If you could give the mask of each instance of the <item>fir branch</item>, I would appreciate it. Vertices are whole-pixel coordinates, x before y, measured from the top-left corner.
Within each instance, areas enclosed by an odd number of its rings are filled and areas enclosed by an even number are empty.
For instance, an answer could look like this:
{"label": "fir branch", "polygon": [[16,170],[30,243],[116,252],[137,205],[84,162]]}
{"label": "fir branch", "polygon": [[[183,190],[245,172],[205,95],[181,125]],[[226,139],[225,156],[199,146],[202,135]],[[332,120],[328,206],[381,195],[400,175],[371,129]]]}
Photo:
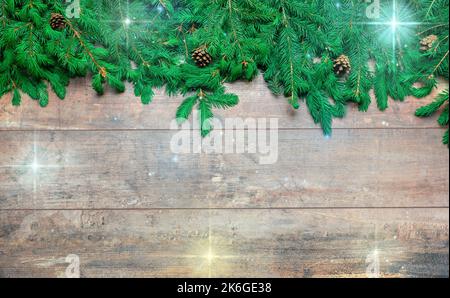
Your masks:
{"label": "fir branch", "polygon": [[436,1],[437,0],[432,0],[432,1],[427,11],[426,16],[427,18],[431,12],[432,9]]}
{"label": "fir branch", "polygon": [[67,20],[67,24],[68,24],[70,29],[79,42],[80,44],[88,55],[96,67],[100,75],[104,78],[106,78],[108,74],[106,68],[101,66],[93,54],[86,45],[82,38],[81,33],[76,30],[70,20]]}
{"label": "fir branch", "polygon": [[428,75],[428,78],[432,78],[434,74],[439,68],[448,56],[449,54],[449,50],[447,50],[447,51],[443,57],[439,62],[434,68],[432,72]]}
{"label": "fir branch", "polygon": [[[103,83],[108,83],[120,91],[124,90],[124,79],[133,82],[135,95],[145,104],[151,103],[154,87],[165,87],[168,95],[196,93],[181,103],[178,113],[187,119],[195,106],[212,116],[212,108],[230,108],[238,103],[237,96],[224,93],[223,84],[241,79],[252,80],[260,69],[272,91],[286,95],[291,106],[298,108],[300,99],[304,99],[315,122],[319,123],[327,134],[331,132],[332,117],[344,117],[346,101],[358,102],[361,110],[367,110],[371,101],[369,90],[374,87],[378,105],[381,111],[388,107],[388,96],[401,101],[410,93],[420,98],[430,93],[436,85],[436,76],[448,77],[448,0],[414,0],[415,18],[426,20],[415,28],[417,36],[430,33],[439,37],[427,51],[419,51],[419,44],[412,41],[400,45],[397,37],[395,50],[391,55],[392,45],[382,44],[379,39],[385,25],[370,27],[361,12],[367,5],[361,1],[343,0],[339,9],[329,1],[291,0],[216,0],[212,1],[194,0],[127,0],[126,15],[123,0],[83,1],[81,18],[74,22],[66,20],[67,29],[60,32],[51,29],[46,20],[49,12],[62,13],[64,6],[58,1],[30,0],[9,0],[0,3],[0,96],[12,91],[14,104],[19,104],[22,93],[27,94],[44,106],[48,103],[47,84],[51,85],[58,97],[63,98],[70,77],[93,73],[92,86],[100,94],[104,92]],[[346,80],[335,76],[330,60],[342,54],[350,56],[352,71]],[[198,68],[189,56],[190,49],[205,45],[214,61],[205,68]],[[418,111],[418,115],[429,115],[444,107],[438,121],[442,125],[448,122],[448,105],[445,100],[440,106],[430,106]],[[367,64],[368,59],[376,59],[377,67],[373,75]],[[120,21],[131,15],[133,19],[129,25]],[[423,87],[411,88],[414,82],[423,83]],[[389,10],[390,6],[383,3],[383,10]]]}
{"label": "fir branch", "polygon": [[187,98],[186,98],[177,110],[176,117],[178,122],[183,122],[188,119],[192,112],[192,111],[198,100],[198,96],[192,96]]}
{"label": "fir branch", "polygon": [[241,44],[239,40],[235,26],[233,22],[233,12],[232,1],[234,0],[227,0],[228,5],[228,9],[230,21],[229,22],[235,41],[236,45],[237,44],[240,51],[240,56],[243,57],[243,53]]}
{"label": "fir branch", "polygon": [[[290,83],[291,91],[290,89],[291,97],[290,103],[294,106],[296,106],[296,98],[295,96],[296,92],[294,89],[295,84],[294,83],[295,80],[294,73],[293,55],[292,48],[292,40],[290,36],[287,36],[289,64],[289,70],[291,85]],[[286,6],[282,5],[281,6],[283,17],[283,22],[285,27],[288,28],[289,26],[289,22],[286,14],[285,7]],[[285,1],[281,1],[282,4]]]}
{"label": "fir branch", "polygon": [[425,30],[418,33],[416,34],[419,36],[420,36],[427,32],[435,29],[440,27],[447,26],[448,26],[448,23],[443,23],[445,24],[440,24],[430,27]]}
{"label": "fir branch", "polygon": [[444,135],[442,139],[443,144],[448,145],[449,145],[449,130],[447,130]]}
{"label": "fir branch", "polygon": [[188,59],[189,57],[189,51],[187,43],[186,35],[184,31],[183,24],[182,22],[177,28],[178,32],[181,33],[182,36],[183,44],[185,51],[185,58]]}
{"label": "fir branch", "polygon": [[441,108],[442,105],[449,101],[449,90],[445,90],[430,104],[418,109],[416,112],[416,116],[421,117],[429,117],[432,115]]}

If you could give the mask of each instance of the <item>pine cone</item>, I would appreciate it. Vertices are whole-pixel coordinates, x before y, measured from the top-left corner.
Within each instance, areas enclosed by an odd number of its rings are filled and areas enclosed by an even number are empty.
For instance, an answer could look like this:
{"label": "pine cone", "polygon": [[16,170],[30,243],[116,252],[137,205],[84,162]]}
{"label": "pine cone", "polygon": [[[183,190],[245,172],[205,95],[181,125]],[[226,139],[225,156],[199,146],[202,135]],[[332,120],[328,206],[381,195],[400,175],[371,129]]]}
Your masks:
{"label": "pine cone", "polygon": [[426,51],[430,50],[433,46],[433,45],[438,39],[439,38],[435,35],[429,35],[421,40],[420,43],[421,47],[420,48],[421,51]]}
{"label": "pine cone", "polygon": [[61,30],[65,28],[66,26],[66,18],[62,15],[58,13],[52,13],[50,20],[50,25],[53,30]]}
{"label": "pine cone", "polygon": [[202,67],[202,68],[207,66],[212,62],[212,58],[210,54],[206,51],[206,49],[202,47],[195,50],[192,55],[193,60],[196,62],[197,66]]}
{"label": "pine cone", "polygon": [[351,70],[351,63],[349,57],[345,55],[341,55],[335,60],[334,61],[334,70],[337,75],[342,75],[349,74]]}

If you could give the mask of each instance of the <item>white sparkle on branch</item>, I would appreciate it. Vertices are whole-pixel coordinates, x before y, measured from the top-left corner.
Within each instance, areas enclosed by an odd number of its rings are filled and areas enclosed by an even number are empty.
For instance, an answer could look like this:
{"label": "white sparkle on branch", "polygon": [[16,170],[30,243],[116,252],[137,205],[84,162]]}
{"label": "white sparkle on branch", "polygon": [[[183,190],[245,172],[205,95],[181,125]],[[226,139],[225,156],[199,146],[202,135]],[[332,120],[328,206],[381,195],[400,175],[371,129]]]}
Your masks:
{"label": "white sparkle on branch", "polygon": [[382,33],[382,37],[386,37],[389,36],[389,43],[391,47],[392,51],[393,65],[397,64],[396,57],[397,49],[403,46],[401,42],[401,37],[405,35],[409,31],[408,27],[422,25],[427,23],[419,22],[404,21],[411,16],[404,7],[399,9],[398,5],[396,0],[392,0],[392,15],[388,16],[383,20],[380,21],[364,22],[358,24],[373,26],[378,26],[386,28]]}
{"label": "white sparkle on branch", "polygon": [[399,23],[394,15],[394,18],[391,20],[390,25],[393,31],[395,32],[397,29],[399,25]]}
{"label": "white sparkle on branch", "polygon": [[127,26],[128,26],[132,23],[131,19],[127,18],[122,22]]}

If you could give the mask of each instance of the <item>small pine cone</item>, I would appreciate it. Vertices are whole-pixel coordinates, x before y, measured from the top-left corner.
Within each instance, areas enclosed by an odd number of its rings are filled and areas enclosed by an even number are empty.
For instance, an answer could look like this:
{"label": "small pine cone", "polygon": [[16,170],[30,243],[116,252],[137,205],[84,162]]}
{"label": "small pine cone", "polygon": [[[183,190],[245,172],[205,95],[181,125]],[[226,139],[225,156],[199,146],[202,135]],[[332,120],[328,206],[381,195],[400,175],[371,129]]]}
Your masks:
{"label": "small pine cone", "polygon": [[52,13],[50,20],[50,25],[53,30],[61,30],[65,28],[66,26],[66,18],[62,15],[58,13]]}
{"label": "small pine cone", "polygon": [[421,47],[420,48],[421,51],[427,51],[431,49],[432,49],[433,45],[438,39],[439,38],[435,35],[429,35],[421,40],[420,43]]}
{"label": "small pine cone", "polygon": [[206,49],[202,47],[195,50],[192,55],[193,60],[196,62],[197,66],[201,67],[202,68],[207,66],[212,63],[212,58],[210,54],[206,51]]}
{"label": "small pine cone", "polygon": [[334,61],[334,70],[337,75],[342,75],[349,74],[351,71],[351,63],[349,57],[345,55],[341,55],[335,60]]}

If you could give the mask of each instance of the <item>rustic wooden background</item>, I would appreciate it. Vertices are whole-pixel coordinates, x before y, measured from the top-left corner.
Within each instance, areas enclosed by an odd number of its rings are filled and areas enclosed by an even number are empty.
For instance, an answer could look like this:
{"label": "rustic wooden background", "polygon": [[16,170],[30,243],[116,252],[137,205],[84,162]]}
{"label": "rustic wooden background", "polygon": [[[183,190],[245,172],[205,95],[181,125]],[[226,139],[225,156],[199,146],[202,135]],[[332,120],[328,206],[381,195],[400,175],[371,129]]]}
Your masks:
{"label": "rustic wooden background", "polygon": [[[259,77],[254,83],[236,83],[228,88],[240,96],[241,105],[228,111],[216,111],[220,117],[275,117],[280,119],[279,160],[275,165],[260,165],[254,155],[177,155],[170,152],[169,143],[174,132],[168,129],[181,97],[168,98],[161,90],[150,106],[142,106],[129,89],[126,94],[118,95],[111,91],[101,98],[96,96],[85,78],[72,81],[66,101],[61,102],[52,95],[49,107],[42,109],[28,99],[20,108],[12,107],[8,96],[0,100],[0,277],[62,277],[76,273],[76,259],[80,262],[80,277],[366,277],[368,268],[379,266],[381,277],[449,277],[449,150],[439,142],[444,131],[436,124],[436,118],[420,119],[414,117],[414,110],[433,97],[420,100],[410,98],[404,103],[392,103],[387,112],[379,112],[374,105],[368,113],[361,113],[353,106],[345,119],[334,121],[334,135],[328,140],[313,123],[305,108],[294,113],[284,99],[274,97]],[[448,88],[448,82],[442,82],[439,89]]]}

